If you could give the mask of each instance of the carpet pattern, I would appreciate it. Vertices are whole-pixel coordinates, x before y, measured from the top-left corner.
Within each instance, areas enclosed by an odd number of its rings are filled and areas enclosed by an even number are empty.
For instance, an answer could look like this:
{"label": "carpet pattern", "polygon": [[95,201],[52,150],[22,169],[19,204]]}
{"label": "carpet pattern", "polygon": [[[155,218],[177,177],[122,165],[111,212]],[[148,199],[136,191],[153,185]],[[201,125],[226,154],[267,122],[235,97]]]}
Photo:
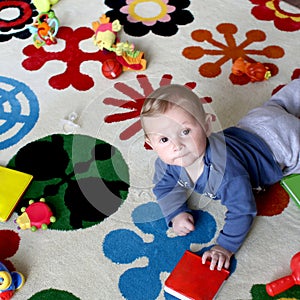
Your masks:
{"label": "carpet pattern", "polygon": [[[96,300],[119,299],[137,300],[176,299],[163,291],[164,281],[187,248],[201,254],[213,244],[224,223],[225,208],[218,202],[193,194],[190,200],[197,228],[193,233],[185,237],[177,237],[166,225],[151,190],[153,167],[156,156],[144,143],[139,116],[145,97],[158,87],[172,83],[184,84],[197,93],[206,110],[214,115],[213,127],[216,131],[235,124],[249,110],[261,104],[290,81],[300,76],[300,62],[298,42],[300,37],[300,9],[280,0],[240,0],[238,4],[229,0],[194,1],[190,0],[61,0],[52,6],[60,24],[55,43],[36,48],[30,28],[39,13],[31,0],[0,0],[0,164],[32,174],[34,179],[9,220],[0,224],[0,259],[10,271],[17,270],[26,277],[25,285],[15,293],[13,299],[48,300]],[[300,210],[278,183],[265,190],[255,192],[258,216],[243,246],[234,257],[230,269],[231,275],[217,297],[222,300],[300,299],[300,287],[295,286],[275,297],[268,296],[265,289],[266,284],[290,273],[290,259],[299,249]],[[119,20],[122,26],[117,38],[123,42],[133,42],[136,48],[144,52],[148,67],[142,71],[123,71],[121,75],[113,80],[105,78],[100,70],[104,61],[116,58],[116,52],[99,49],[93,42],[94,31],[92,26],[104,13],[112,21]],[[45,231],[19,230],[14,221],[31,199],[38,201],[43,196],[58,220]],[[269,80],[253,83],[247,75],[236,76],[230,71],[233,63],[239,56],[252,63],[260,62],[273,74]]]}

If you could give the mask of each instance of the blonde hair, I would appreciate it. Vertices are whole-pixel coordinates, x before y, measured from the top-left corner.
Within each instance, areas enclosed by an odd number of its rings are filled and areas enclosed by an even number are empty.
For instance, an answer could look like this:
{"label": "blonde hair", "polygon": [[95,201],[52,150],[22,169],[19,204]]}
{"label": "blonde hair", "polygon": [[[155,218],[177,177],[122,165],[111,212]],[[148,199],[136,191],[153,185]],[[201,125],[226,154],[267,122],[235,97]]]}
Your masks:
{"label": "blonde hair", "polygon": [[148,96],[145,100],[140,114],[142,126],[143,126],[143,117],[153,117],[164,113],[174,106],[178,106],[187,112],[193,117],[202,125],[204,124],[206,115],[202,104],[198,96],[190,89],[182,85],[176,84],[171,84],[169,85],[163,86],[157,89]]}

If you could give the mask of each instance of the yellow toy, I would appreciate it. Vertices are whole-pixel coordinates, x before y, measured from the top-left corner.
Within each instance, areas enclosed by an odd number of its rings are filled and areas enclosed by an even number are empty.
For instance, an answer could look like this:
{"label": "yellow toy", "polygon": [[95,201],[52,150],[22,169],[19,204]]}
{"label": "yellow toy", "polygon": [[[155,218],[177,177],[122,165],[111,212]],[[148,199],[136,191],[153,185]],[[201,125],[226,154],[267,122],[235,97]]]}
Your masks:
{"label": "yellow toy", "polygon": [[146,70],[146,61],[144,58],[144,52],[135,49],[134,44],[127,42],[120,42],[116,34],[122,29],[122,27],[118,19],[110,23],[110,18],[106,17],[106,15],[102,15],[98,21],[92,23],[92,27],[95,33],[93,37],[94,44],[101,50],[106,50],[111,51],[116,53],[116,60],[122,65],[123,71],[134,70]]}
{"label": "yellow toy", "polygon": [[33,0],[33,3],[36,8],[39,12],[48,12],[54,4],[58,3],[60,1],[58,0]]}

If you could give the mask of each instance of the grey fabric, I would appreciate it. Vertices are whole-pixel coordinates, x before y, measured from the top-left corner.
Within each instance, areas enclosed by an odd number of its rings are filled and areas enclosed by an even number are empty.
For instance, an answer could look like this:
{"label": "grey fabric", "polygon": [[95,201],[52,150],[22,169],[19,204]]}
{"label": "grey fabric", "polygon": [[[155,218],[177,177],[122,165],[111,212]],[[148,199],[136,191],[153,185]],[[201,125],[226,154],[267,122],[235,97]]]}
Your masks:
{"label": "grey fabric", "polygon": [[252,110],[243,118],[238,123],[238,127],[245,129],[261,137],[271,149],[275,159],[279,164],[285,176],[294,173],[300,173],[300,88],[300,79],[296,79],[284,87],[275,94],[262,106]]}

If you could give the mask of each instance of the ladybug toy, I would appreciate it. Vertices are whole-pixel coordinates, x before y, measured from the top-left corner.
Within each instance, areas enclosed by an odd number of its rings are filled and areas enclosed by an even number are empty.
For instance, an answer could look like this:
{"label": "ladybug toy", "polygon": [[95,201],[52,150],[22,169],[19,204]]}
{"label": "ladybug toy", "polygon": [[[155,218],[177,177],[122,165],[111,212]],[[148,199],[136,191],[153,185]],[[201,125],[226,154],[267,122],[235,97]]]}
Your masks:
{"label": "ladybug toy", "polygon": [[56,218],[54,217],[52,212],[48,205],[45,203],[45,199],[41,198],[39,202],[35,202],[32,200],[29,201],[29,205],[26,209],[24,206],[21,210],[22,214],[16,219],[16,223],[18,224],[19,228],[24,230],[29,228],[34,232],[38,229],[42,228],[41,229],[45,230],[47,229],[49,224],[55,222]]}

